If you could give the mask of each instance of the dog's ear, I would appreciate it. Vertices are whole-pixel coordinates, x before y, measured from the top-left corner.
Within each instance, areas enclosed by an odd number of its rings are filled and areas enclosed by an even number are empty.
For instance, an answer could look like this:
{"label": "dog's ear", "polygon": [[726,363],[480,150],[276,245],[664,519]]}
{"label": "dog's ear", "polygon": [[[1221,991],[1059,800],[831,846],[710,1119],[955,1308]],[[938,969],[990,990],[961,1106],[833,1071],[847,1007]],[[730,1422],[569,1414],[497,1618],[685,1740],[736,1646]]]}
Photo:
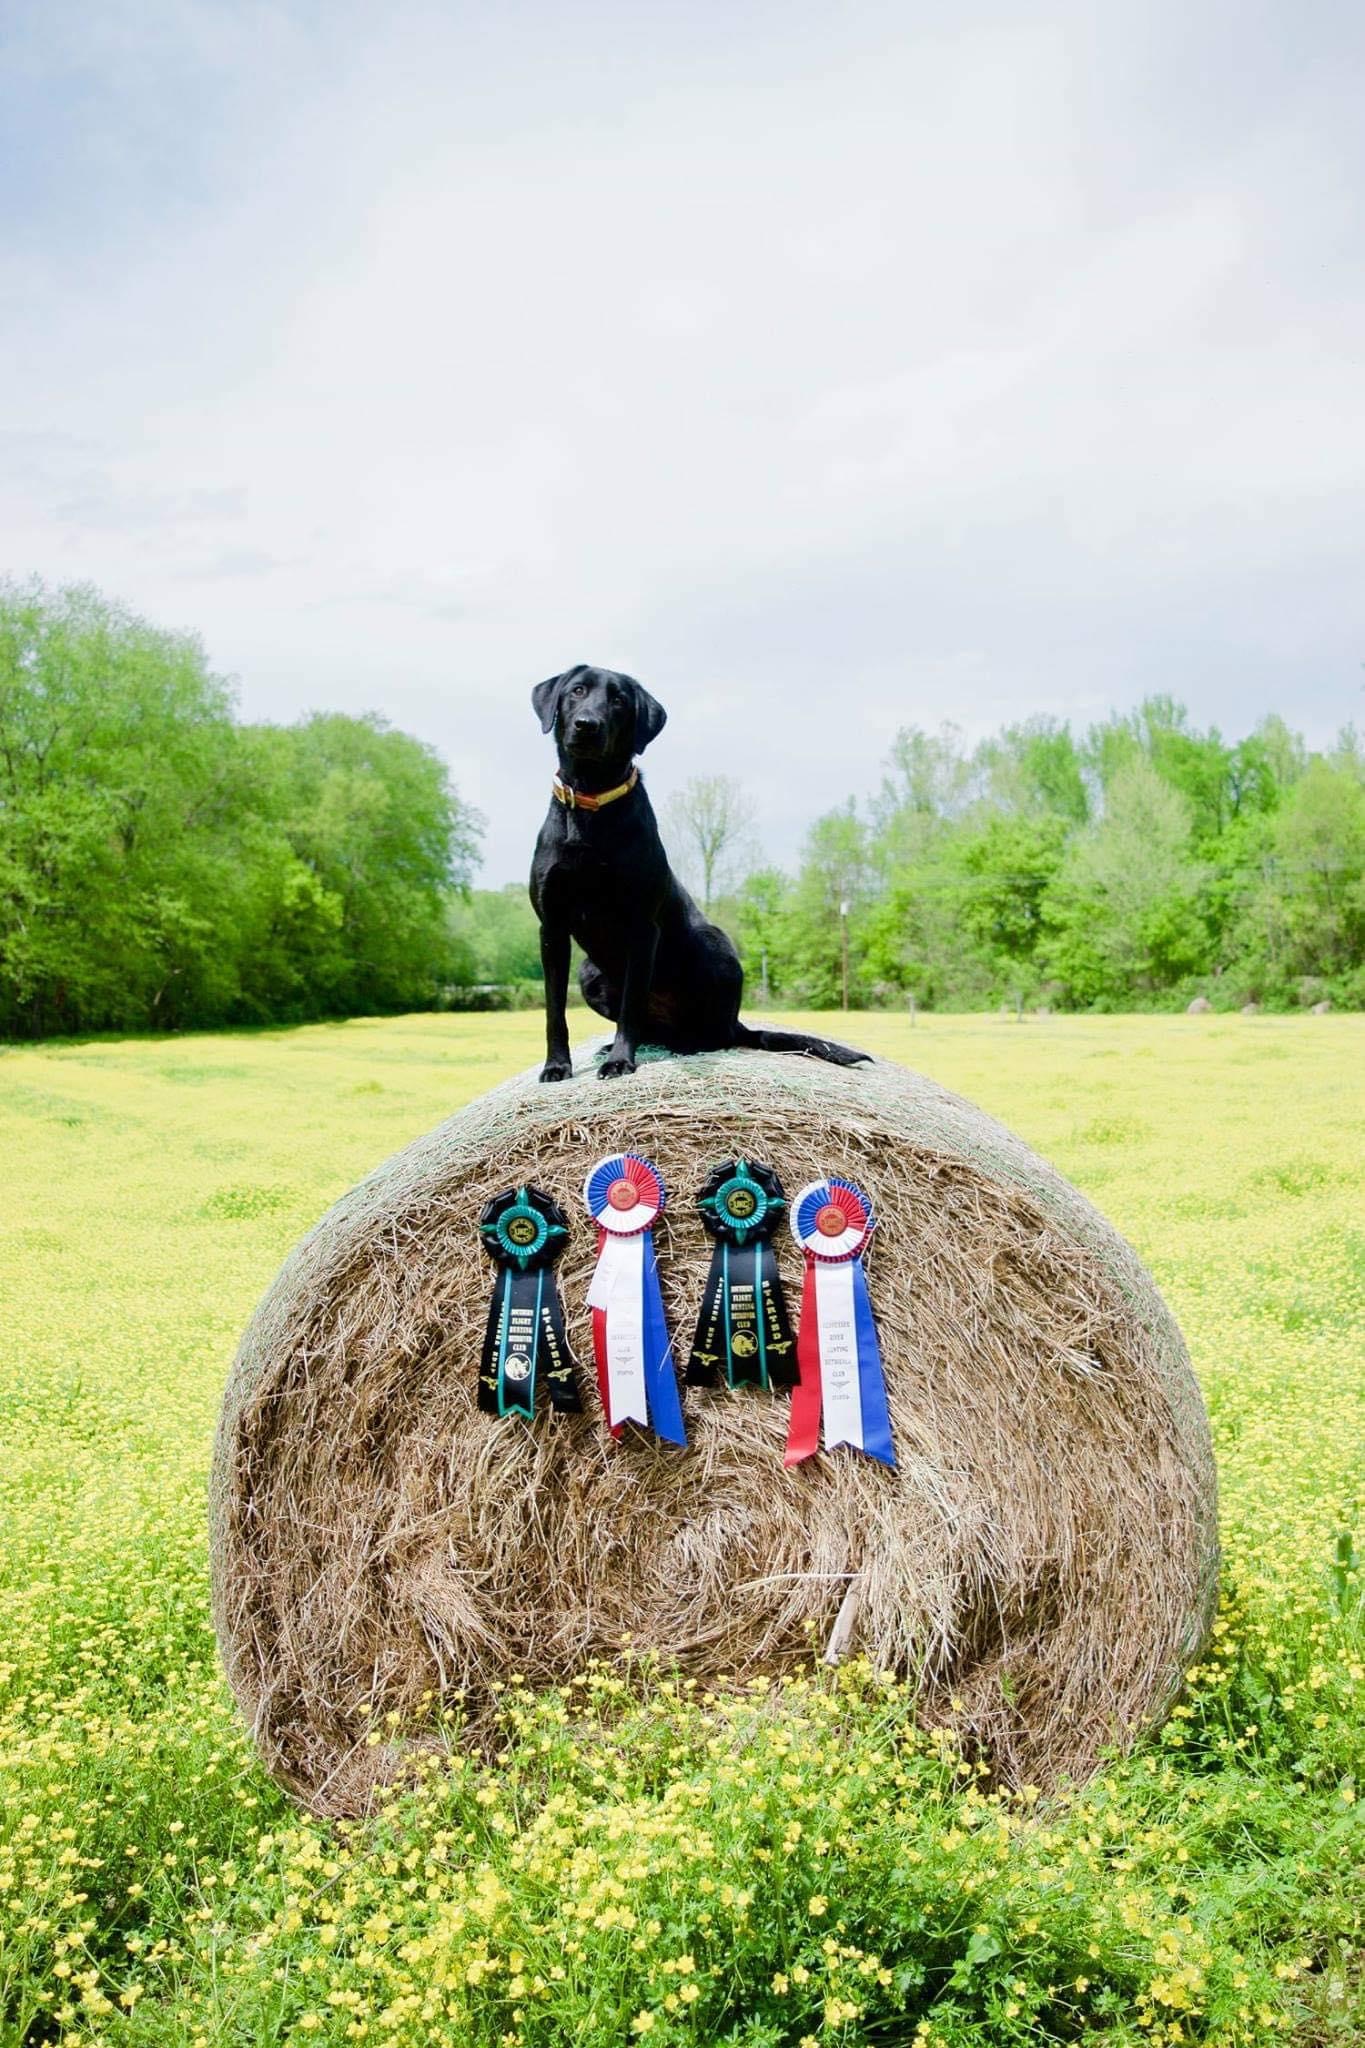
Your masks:
{"label": "dog's ear", "polygon": [[569,678],[577,670],[571,669],[547,679],[535,686],[531,694],[532,707],[540,721],[542,732],[548,734],[554,726],[561,692]]}
{"label": "dog's ear", "polygon": [[666,722],[667,714],[663,706],[636,681],[630,677],[630,685],[635,706],[636,722],[634,752],[639,753],[661,732]]}

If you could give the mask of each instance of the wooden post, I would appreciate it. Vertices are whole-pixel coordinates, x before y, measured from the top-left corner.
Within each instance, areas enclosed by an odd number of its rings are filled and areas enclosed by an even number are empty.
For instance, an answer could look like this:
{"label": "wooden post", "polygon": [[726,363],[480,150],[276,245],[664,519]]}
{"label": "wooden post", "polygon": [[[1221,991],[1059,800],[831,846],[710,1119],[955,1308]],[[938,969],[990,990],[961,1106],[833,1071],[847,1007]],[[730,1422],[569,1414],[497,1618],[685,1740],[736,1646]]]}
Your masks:
{"label": "wooden post", "polygon": [[849,1649],[858,1609],[860,1592],[860,1579],[855,1577],[849,1585],[830,1633],[822,1660],[827,1666],[836,1667],[842,1662]]}

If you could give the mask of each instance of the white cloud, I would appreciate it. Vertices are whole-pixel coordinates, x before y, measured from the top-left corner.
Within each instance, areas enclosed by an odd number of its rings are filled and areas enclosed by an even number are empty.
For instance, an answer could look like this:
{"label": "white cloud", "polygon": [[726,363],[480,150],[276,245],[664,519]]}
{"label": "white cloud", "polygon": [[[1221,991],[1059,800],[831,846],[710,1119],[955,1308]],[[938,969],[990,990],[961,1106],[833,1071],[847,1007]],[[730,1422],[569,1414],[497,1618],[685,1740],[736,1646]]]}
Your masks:
{"label": "white cloud", "polygon": [[1008,9],[953,25],[876,4],[715,10],[231,7],[176,0],[106,9],[92,43],[87,10],[50,3],[30,12],[9,75],[21,146],[11,178],[3,280],[11,307],[0,364],[0,554],[17,571],[94,579],[163,621],[197,626],[253,716],[372,705],[439,744],[490,823],[490,877],[518,871],[535,830],[548,764],[524,701],[532,681],[578,658],[633,668],[674,710],[650,777],[662,791],[726,755],[759,796],[769,850],[788,856],[804,820],[851,789],[870,788],[896,724],[956,715],[971,731],[1045,707],[1080,718],[1158,687],[1235,727],[1276,705],[1321,736],[1360,706],[1356,543],[1365,492],[1365,300],[1357,225],[1343,195],[1364,168],[1344,44],[1326,61],[1321,27],[1133,4],[1022,27]]}

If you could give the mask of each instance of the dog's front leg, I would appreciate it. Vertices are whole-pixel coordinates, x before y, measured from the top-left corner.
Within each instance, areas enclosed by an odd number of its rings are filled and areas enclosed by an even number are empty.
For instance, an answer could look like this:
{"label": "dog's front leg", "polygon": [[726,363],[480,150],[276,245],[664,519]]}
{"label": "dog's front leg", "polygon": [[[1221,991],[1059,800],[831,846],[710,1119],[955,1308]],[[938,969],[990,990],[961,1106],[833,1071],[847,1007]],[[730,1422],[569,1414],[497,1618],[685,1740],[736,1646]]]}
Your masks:
{"label": "dog's front leg", "polygon": [[652,984],[659,934],[658,925],[651,919],[637,923],[631,931],[615,1039],[599,1071],[600,1079],[615,1078],[635,1071],[637,1047],[643,1031]]}
{"label": "dog's front leg", "polygon": [[545,988],[547,1057],[540,1076],[542,1082],[562,1081],[572,1076],[572,1059],[569,1045],[566,1008],[571,946],[569,926],[547,910],[541,915],[540,946]]}

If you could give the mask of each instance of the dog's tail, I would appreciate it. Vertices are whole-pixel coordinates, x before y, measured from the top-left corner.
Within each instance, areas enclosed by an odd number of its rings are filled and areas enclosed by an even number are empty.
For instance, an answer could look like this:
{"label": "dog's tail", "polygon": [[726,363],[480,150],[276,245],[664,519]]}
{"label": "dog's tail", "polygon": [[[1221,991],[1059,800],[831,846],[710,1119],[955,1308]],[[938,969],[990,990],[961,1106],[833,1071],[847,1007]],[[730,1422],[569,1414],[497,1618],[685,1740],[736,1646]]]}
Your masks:
{"label": "dog's tail", "polygon": [[735,1045],[765,1051],[796,1053],[846,1067],[870,1061],[872,1056],[837,1042],[808,1034],[788,1031],[756,1029],[739,1022],[736,1027]]}

